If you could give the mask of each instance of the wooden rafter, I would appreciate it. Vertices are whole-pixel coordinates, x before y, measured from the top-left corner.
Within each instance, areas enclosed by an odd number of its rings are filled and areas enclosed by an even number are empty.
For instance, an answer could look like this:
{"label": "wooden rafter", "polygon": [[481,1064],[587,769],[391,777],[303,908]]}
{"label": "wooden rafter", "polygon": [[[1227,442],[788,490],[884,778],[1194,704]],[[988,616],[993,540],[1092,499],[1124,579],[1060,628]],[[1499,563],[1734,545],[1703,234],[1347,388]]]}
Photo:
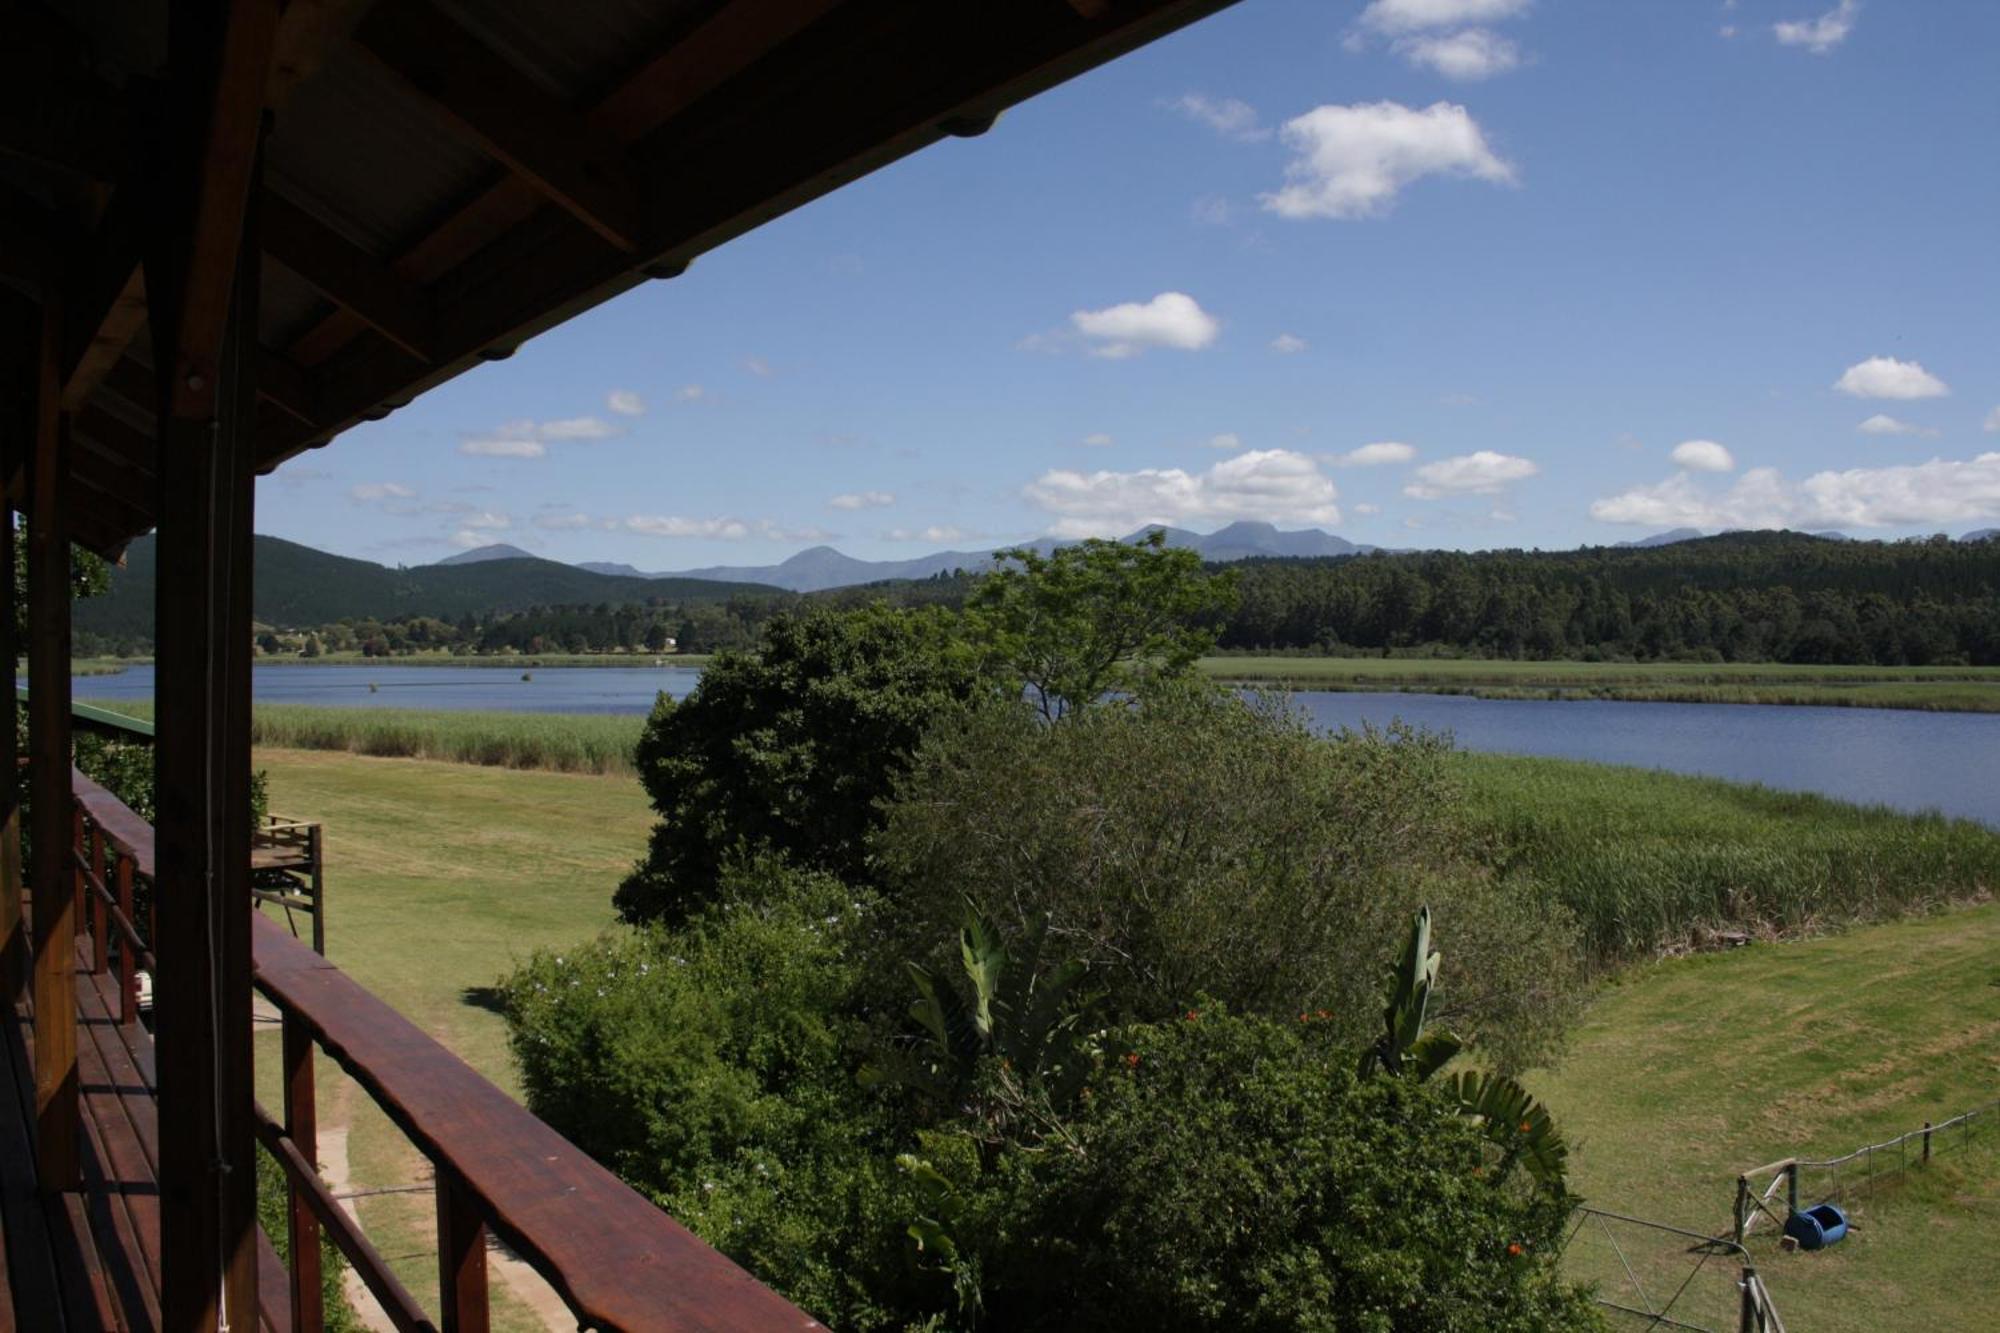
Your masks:
{"label": "wooden rafter", "polygon": [[431,361],[431,314],[427,293],[275,191],[267,191],[263,200],[261,243],[264,252],[330,300],[345,308],[420,361]]}
{"label": "wooden rafter", "polygon": [[422,0],[405,0],[376,9],[355,31],[356,43],[495,159],[621,251],[635,250],[643,236],[640,187],[620,144],[481,43],[455,21]]}

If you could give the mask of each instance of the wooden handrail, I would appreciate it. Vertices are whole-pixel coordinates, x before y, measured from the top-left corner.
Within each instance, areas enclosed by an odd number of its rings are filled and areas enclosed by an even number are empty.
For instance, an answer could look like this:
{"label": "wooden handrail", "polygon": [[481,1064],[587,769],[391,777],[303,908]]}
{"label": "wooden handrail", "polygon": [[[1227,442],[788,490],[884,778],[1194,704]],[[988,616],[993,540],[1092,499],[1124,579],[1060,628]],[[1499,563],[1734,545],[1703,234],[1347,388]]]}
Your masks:
{"label": "wooden handrail", "polygon": [[[422,1312],[352,1222],[339,1212],[316,1173],[311,1048],[315,1044],[361,1085],[434,1167],[439,1193],[441,1283],[447,1329],[485,1328],[484,1232],[489,1227],[553,1286],[584,1328],[611,1329],[773,1330],[818,1328],[818,1324],[690,1232],[538,1119],[430,1036],[260,912],[252,914],[253,983],[282,1013],[285,1028],[286,1100],[284,1124],[256,1108],[257,1133],[277,1155],[293,1191],[294,1266],[326,1227],[401,1328],[427,1329]],[[150,962],[129,915],[131,876],[153,877],[153,828],[104,788],[72,769],[78,833],[74,867],[121,935],[121,963]],[[292,1277],[299,1299],[317,1302],[317,1273],[295,1268]],[[116,895],[102,864],[107,851],[118,868]]]}
{"label": "wooden handrail", "polygon": [[817,1323],[702,1241],[550,1128],[399,1013],[265,917],[253,918],[254,983],[285,1015],[308,1026],[316,1043],[348,1072],[514,1251],[545,1277],[585,1327],[613,1329],[772,1330],[817,1328]]}

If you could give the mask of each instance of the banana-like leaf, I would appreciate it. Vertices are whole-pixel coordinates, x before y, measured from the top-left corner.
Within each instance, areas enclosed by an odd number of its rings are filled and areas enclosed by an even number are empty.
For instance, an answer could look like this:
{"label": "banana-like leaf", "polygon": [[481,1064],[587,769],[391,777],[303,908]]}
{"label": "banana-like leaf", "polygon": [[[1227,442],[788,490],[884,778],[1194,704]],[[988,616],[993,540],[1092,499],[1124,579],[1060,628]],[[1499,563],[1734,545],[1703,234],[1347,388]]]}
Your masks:
{"label": "banana-like leaf", "polygon": [[961,955],[964,968],[971,983],[973,1025],[982,1042],[989,1046],[993,1043],[995,1031],[994,1008],[1007,967],[1007,951],[997,929],[984,916],[974,913],[960,930]]}
{"label": "banana-like leaf", "polygon": [[1495,1073],[1465,1070],[1444,1084],[1457,1100],[1461,1114],[1478,1118],[1486,1137],[1504,1151],[1503,1175],[1517,1161],[1545,1188],[1558,1195],[1565,1190],[1567,1146],[1547,1109],[1514,1079]]}
{"label": "banana-like leaf", "polygon": [[1463,1048],[1463,1042],[1455,1033],[1439,1028],[1433,1028],[1424,1032],[1403,1054],[1405,1072],[1418,1081],[1427,1080],[1460,1052]]}
{"label": "banana-like leaf", "polygon": [[907,967],[920,997],[911,1004],[909,1013],[934,1039],[943,1058],[958,1064],[968,1064],[977,1056],[980,1039],[974,1029],[972,1018],[954,990],[937,982],[925,968],[910,962]]}

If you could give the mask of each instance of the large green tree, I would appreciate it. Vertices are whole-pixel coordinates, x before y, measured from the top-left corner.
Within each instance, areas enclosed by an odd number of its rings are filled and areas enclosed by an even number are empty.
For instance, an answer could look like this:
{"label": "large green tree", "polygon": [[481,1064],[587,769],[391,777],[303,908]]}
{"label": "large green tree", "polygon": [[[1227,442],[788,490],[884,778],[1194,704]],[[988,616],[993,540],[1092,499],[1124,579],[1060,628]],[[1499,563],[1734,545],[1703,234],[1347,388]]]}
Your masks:
{"label": "large green tree", "polygon": [[1156,530],[1137,543],[1090,540],[1043,555],[1029,548],[998,552],[996,568],[978,583],[967,605],[969,624],[998,664],[1024,681],[1030,697],[1050,720],[1093,704],[1109,692],[1139,693],[1159,679],[1183,674],[1215,643],[1215,629],[1238,603],[1234,573],[1206,574],[1195,552],[1166,547],[1163,533]]}
{"label": "large green tree", "polygon": [[709,665],[695,691],[678,704],[662,694],[637,749],[637,767],[659,817],[647,856],[619,888],[614,902],[626,921],[677,920],[715,898],[723,864],[740,849],[775,850],[802,867],[827,871],[855,883],[868,881],[866,835],[881,822],[877,809],[933,717],[995,687],[949,613],[869,608],[842,614],[823,610],[780,616],[767,625],[757,652],[723,652]]}

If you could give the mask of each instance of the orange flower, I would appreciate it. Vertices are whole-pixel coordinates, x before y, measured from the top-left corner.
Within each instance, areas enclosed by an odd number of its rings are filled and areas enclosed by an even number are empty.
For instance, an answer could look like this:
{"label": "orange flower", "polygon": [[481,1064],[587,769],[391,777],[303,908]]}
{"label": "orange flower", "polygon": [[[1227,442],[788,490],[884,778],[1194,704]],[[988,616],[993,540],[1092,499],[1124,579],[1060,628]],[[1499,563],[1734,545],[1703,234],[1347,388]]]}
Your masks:
{"label": "orange flower", "polygon": [[1510,1243],[1507,1248],[1507,1254],[1511,1257],[1518,1257],[1524,1253],[1523,1247],[1518,1243]]}
{"label": "orange flower", "polygon": [[1483,1166],[1476,1165],[1471,1169],[1473,1176],[1483,1176],[1484,1172]]}
{"label": "orange flower", "polygon": [[1318,1010],[1316,1016],[1321,1020],[1328,1020],[1331,1016],[1329,1011],[1323,1008]]}
{"label": "orange flower", "polygon": [[1128,1067],[1136,1069],[1140,1063],[1141,1056],[1135,1051],[1127,1054],[1125,1058]]}
{"label": "orange flower", "polygon": [[1199,1015],[1197,1010],[1189,1010],[1185,1016],[1186,1021],[1190,1022],[1194,1022],[1198,1020]]}
{"label": "orange flower", "polygon": [[1532,1122],[1524,1119],[1519,1126],[1519,1132],[1525,1134],[1532,1132]]}

